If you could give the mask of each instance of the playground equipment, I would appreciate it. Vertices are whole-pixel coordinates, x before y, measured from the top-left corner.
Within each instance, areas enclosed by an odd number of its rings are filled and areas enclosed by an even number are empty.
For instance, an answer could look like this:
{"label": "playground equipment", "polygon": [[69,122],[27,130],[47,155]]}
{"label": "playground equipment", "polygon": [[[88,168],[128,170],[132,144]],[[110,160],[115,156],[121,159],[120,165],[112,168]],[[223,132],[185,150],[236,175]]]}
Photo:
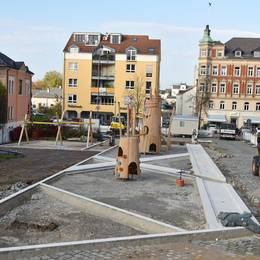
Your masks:
{"label": "playground equipment", "polygon": [[139,147],[140,152],[145,154],[148,153],[158,153],[160,152],[161,144],[161,99],[157,92],[155,92],[155,95],[151,95],[149,100],[146,100],[144,108],[143,126],[141,130],[140,140]]}
{"label": "playground equipment", "polygon": [[18,146],[20,146],[24,133],[26,138],[26,142],[29,143],[28,126],[31,125],[53,125],[58,126],[58,128],[55,141],[55,145],[57,145],[60,140],[60,145],[63,145],[63,141],[62,137],[61,128],[62,126],[79,125],[88,125],[86,147],[88,147],[89,143],[93,144],[93,138],[92,123],[93,125],[92,121],[92,111],[90,111],[90,113],[89,122],[79,122],[65,121],[63,120],[65,112],[65,110],[62,114],[61,119],[58,119],[57,122],[46,122],[30,121],[27,113],[25,116],[24,121],[22,125],[22,129],[20,135],[18,143]]}
{"label": "playground equipment", "polygon": [[[139,154],[138,137],[135,132],[136,120],[135,110],[134,108],[130,108],[129,104],[128,106],[127,113],[128,124],[127,122],[127,136],[122,136],[120,133],[120,138],[117,157],[117,162],[114,173],[118,178],[124,180],[128,180],[130,175],[133,179],[134,174],[135,175],[139,176],[141,173],[140,169]],[[120,109],[119,111],[119,118],[120,116]],[[129,119],[131,118],[132,120]]]}

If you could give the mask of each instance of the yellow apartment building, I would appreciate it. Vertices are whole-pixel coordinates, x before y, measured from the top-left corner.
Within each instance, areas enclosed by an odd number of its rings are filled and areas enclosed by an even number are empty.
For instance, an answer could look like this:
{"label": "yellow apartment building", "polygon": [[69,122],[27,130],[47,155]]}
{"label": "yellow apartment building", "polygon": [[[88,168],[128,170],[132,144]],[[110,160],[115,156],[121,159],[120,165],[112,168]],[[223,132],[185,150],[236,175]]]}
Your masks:
{"label": "yellow apartment building", "polygon": [[110,33],[104,34],[83,32],[85,33],[73,33],[69,39],[64,49],[64,70],[63,103],[64,109],[68,118],[88,118],[91,110],[94,118],[100,118],[102,124],[110,124],[111,116],[117,113],[117,103],[120,102],[121,110],[122,114],[126,114],[126,98],[129,94],[129,90],[134,89],[139,86],[147,96],[152,92],[159,88],[160,64],[161,51],[160,40],[151,39],[145,35],[124,35],[120,33]]}

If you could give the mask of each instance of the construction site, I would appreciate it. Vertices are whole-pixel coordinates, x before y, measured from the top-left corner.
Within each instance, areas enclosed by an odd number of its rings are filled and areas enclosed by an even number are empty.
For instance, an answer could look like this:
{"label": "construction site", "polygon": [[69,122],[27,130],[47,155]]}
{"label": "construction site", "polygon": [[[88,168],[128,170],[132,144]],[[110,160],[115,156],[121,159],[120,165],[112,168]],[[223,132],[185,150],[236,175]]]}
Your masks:
{"label": "construction site", "polygon": [[[241,214],[254,213],[236,191],[195,136],[185,144],[177,144],[170,136],[161,138],[160,98],[154,94],[145,104],[142,128],[137,129],[135,111],[134,107],[128,106],[127,127],[125,134],[121,133],[113,143],[110,139],[85,145],[75,142],[65,142],[55,145],[49,141],[30,141],[29,143],[9,144],[2,147],[9,151],[22,151],[32,162],[27,164],[25,158],[12,158],[7,161],[0,161],[1,167],[6,179],[0,183],[7,186],[8,170],[13,176],[13,183],[20,179],[27,180],[26,186],[3,195],[0,201],[0,259],[209,259],[256,259],[260,258],[259,237],[244,226],[225,227],[218,217],[221,212]],[[59,168],[54,164],[50,166],[44,157],[59,162]],[[253,214],[250,219],[257,225],[259,220]],[[16,160],[21,160],[15,165],[17,172],[11,169]],[[62,141],[61,135],[58,131],[56,141]]]}

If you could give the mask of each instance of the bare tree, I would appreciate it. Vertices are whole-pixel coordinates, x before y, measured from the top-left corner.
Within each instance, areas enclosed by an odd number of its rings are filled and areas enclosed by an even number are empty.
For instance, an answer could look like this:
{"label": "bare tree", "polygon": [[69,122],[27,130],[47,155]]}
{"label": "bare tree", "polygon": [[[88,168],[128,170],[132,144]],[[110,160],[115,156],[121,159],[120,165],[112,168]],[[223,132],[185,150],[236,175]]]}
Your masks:
{"label": "bare tree", "polygon": [[140,116],[143,109],[144,103],[146,97],[145,80],[144,78],[140,76],[136,76],[135,79],[135,84],[133,89],[128,89],[127,92],[127,97],[128,95],[131,99],[133,103],[135,110],[137,116]]}
{"label": "bare tree", "polygon": [[203,114],[208,115],[208,113],[209,104],[211,97],[211,93],[209,87],[209,80],[205,80],[204,85],[205,86],[201,89],[198,89],[198,85],[197,83],[196,98],[196,112],[198,116],[198,128],[199,130],[201,126],[201,122],[202,116]]}

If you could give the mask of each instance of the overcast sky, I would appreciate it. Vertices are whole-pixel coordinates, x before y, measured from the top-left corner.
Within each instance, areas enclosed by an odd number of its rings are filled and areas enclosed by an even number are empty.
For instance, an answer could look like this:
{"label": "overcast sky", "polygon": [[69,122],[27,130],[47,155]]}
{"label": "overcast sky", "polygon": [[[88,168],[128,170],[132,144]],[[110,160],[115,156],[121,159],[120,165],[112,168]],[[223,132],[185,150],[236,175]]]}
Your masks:
{"label": "overcast sky", "polygon": [[209,24],[212,31],[212,39],[224,42],[233,37],[260,37],[260,23],[259,18],[260,0],[213,0],[210,8],[207,0],[188,0],[184,1],[168,0],[133,0],[129,1],[117,0],[101,0],[97,1],[81,0],[76,1],[60,0],[14,0],[1,2],[0,31],[0,51],[17,61],[23,60],[35,74],[34,80],[41,79],[47,70],[57,70],[62,72],[63,64],[63,49],[71,33],[75,31],[98,32],[119,32],[125,34],[147,34],[152,38],[160,38],[162,43],[161,78],[161,88],[165,88],[174,83],[184,82],[193,83],[194,67],[197,63],[198,49],[198,42],[202,37],[205,25]]}

